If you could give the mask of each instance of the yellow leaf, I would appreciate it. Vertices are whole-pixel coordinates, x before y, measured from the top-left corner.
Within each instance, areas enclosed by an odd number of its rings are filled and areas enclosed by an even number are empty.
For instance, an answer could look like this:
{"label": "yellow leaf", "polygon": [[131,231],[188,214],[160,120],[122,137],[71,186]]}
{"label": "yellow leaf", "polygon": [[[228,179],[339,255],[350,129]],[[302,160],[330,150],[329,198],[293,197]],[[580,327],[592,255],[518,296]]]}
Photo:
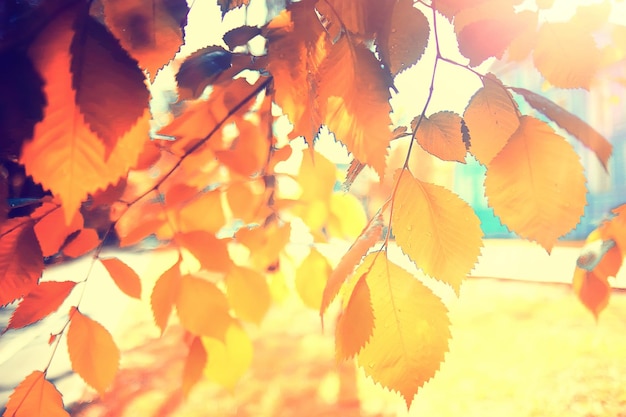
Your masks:
{"label": "yellow leaf", "polygon": [[213,338],[203,336],[202,341],[208,356],[208,361],[204,371],[205,376],[228,389],[232,392],[238,381],[249,368],[252,362],[253,352],[253,346],[249,337],[238,323],[232,322],[226,330],[223,341]]}
{"label": "yellow leaf", "polygon": [[111,384],[118,370],[119,365],[120,353],[110,333],[99,323],[82,314],[77,308],[73,307],[70,313],[70,322],[67,336],[68,350],[73,370],[82,377],[85,382],[94,388],[102,395]]}
{"label": "yellow leaf", "polygon": [[327,229],[328,234],[332,237],[336,237],[342,239],[356,239],[367,223],[367,217],[362,202],[353,194],[336,192],[331,195],[330,202],[330,212],[328,220]]}
{"label": "yellow leaf", "polygon": [[9,398],[3,416],[10,417],[70,417],[63,407],[62,395],[51,382],[45,379],[45,374],[40,371],[33,371],[17,386]]}
{"label": "yellow leaf", "polygon": [[372,335],[368,342],[358,354],[358,363],[371,378],[382,385],[401,394],[409,407],[418,389],[436,373],[448,349],[448,343],[450,336],[450,322],[443,302],[418,280],[406,271],[388,260],[381,251],[367,256],[354,275],[367,274],[366,283],[370,290],[374,319],[374,327]]}
{"label": "yellow leaf", "polygon": [[389,87],[383,70],[372,52],[361,44],[353,45],[345,35],[334,45],[320,68],[318,101],[323,122],[359,161],[371,166],[382,179],[384,175],[387,149],[392,136],[389,113],[391,112]]}
{"label": "yellow leaf", "polygon": [[489,74],[483,78],[483,87],[476,92],[469,102],[463,116],[469,132],[471,140],[470,151],[480,163],[487,165],[504,146],[519,125],[518,108],[510,94],[495,76]]}
{"label": "yellow leaf", "polygon": [[264,270],[270,267],[275,266],[278,261],[279,255],[283,250],[290,239],[291,227],[289,223],[281,224],[273,222],[268,225],[250,228],[245,227],[238,230],[235,235],[235,240],[248,248],[250,252],[250,260],[257,270]]}
{"label": "yellow leaf", "polygon": [[421,269],[427,274],[449,284],[458,294],[462,281],[477,261],[482,245],[482,233],[479,220],[469,205],[454,193],[443,187],[418,180],[407,171],[398,171],[397,175],[401,175],[394,199],[391,221],[393,233],[399,246],[415,263]]}
{"label": "yellow leaf", "polygon": [[366,281],[366,274],[363,274],[357,281],[350,295],[344,309],[338,318],[335,331],[336,337],[336,354],[338,359],[344,359],[351,358],[360,351],[370,338],[372,334],[374,325],[374,317],[372,308],[370,291]]}
{"label": "yellow leaf", "polygon": [[586,189],[583,168],[577,155],[571,146],[544,122],[529,116],[523,116],[519,128],[511,138],[506,146],[488,165],[485,182],[485,191],[490,205],[503,223],[522,237],[536,241],[549,252],[558,238],[576,226],[584,212],[586,201]]}
{"label": "yellow leaf", "polygon": [[251,269],[237,266],[233,266],[228,273],[225,280],[226,286],[226,293],[229,304],[239,318],[259,324],[269,309],[271,301],[270,291],[265,277],[261,274]]}
{"label": "yellow leaf", "polygon": [[538,32],[537,42],[533,54],[533,61],[535,66],[548,82],[558,88],[582,88],[589,89],[593,78],[598,69],[598,65],[601,58],[601,53],[596,44],[591,32],[584,26],[574,20],[569,22],[544,22]]}
{"label": "yellow leaf", "polygon": [[233,321],[229,313],[229,307],[227,299],[224,293],[214,284],[204,279],[185,274],[181,279],[179,292],[176,301],[176,307],[179,319],[183,327],[193,334],[200,336],[207,336],[222,340],[228,327]]}
{"label": "yellow leaf", "polygon": [[297,178],[301,191],[298,202],[291,210],[296,216],[300,217],[309,228],[313,231],[319,231],[327,222],[329,214],[329,204],[336,180],[337,167],[322,155],[316,152],[312,153],[303,153],[303,157]]}
{"label": "yellow leaf", "polygon": [[[467,151],[462,135],[461,124],[462,119],[458,114],[448,111],[442,111],[422,119],[417,130],[415,137],[424,150],[437,157],[443,160],[465,162],[465,158]],[[419,116],[412,121],[412,128],[415,130]]]}
{"label": "yellow leaf", "polygon": [[311,308],[319,310],[322,302],[322,296],[326,283],[331,272],[331,268],[326,258],[317,250],[314,247],[296,271],[295,284],[297,291],[304,304]]}
{"label": "yellow leaf", "polygon": [[186,398],[190,391],[201,378],[205,367],[207,363],[207,353],[200,337],[195,337],[190,345],[188,354],[183,369],[182,388],[183,394]]}

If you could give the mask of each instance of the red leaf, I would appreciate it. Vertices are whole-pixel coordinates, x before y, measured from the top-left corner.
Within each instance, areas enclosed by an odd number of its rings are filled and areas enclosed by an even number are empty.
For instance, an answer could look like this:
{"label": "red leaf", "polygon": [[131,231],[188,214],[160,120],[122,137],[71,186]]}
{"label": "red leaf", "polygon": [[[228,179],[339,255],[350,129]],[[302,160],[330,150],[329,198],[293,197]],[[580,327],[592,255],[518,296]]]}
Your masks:
{"label": "red leaf", "polygon": [[4,222],[0,228],[0,306],[4,306],[24,296],[36,286],[44,268],[41,250],[33,229],[34,222],[30,218],[18,217]]}
{"label": "red leaf", "polygon": [[119,367],[120,353],[110,333],[99,323],[84,315],[73,306],[70,313],[70,323],[67,333],[68,350],[73,370],[81,376],[85,382],[94,388],[101,394],[111,385]]}
{"label": "red leaf", "polygon": [[131,297],[139,299],[141,296],[141,282],[139,277],[136,272],[123,262],[117,258],[110,258],[106,259],[100,259],[101,263],[105,266],[111,277],[120,290]]}
{"label": "red leaf", "polygon": [[585,307],[590,310],[596,319],[597,319],[601,311],[605,309],[608,304],[610,296],[610,287],[606,278],[600,277],[593,272],[580,268],[576,267],[573,279],[573,287],[576,294]]}
{"label": "red leaf", "polygon": [[70,293],[76,284],[74,281],[48,281],[38,284],[32,291],[27,294],[14,311],[12,315],[6,330],[22,328],[44,318],[58,309]]}
{"label": "red leaf", "polygon": [[46,202],[31,214],[32,219],[37,219],[34,229],[41,247],[43,256],[51,256],[57,253],[68,236],[83,227],[83,219],[79,212],[74,215],[70,223],[66,225],[63,211],[57,204],[50,202]]}
{"label": "red leaf", "polygon": [[5,417],[70,417],[63,407],[62,395],[51,382],[45,379],[45,373],[38,371],[33,371],[17,386],[11,395],[6,405],[6,409],[3,415]]}
{"label": "red leaf", "polygon": [[62,251],[64,255],[72,258],[76,258],[85,254],[95,249],[101,242],[96,230],[92,229],[81,229],[79,233],[69,242],[63,246]]}

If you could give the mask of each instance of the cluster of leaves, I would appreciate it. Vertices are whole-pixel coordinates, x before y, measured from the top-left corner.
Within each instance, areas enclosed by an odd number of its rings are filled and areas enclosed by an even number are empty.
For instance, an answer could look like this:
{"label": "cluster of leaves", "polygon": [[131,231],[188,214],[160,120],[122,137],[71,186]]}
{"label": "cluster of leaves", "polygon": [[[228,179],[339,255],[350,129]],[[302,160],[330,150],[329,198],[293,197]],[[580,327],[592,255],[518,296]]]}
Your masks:
{"label": "cluster of leaves", "polygon": [[[203,374],[232,389],[252,361],[252,347],[244,323],[260,323],[289,278],[304,301],[323,315],[338,294],[343,298],[335,332],[338,360],[353,358],[378,383],[401,394],[409,407],[418,389],[435,374],[447,351],[450,334],[446,306],[422,281],[387,258],[387,248],[393,240],[422,272],[451,286],[458,294],[463,280],[476,263],[482,245],[480,223],[470,206],[448,189],[418,179],[407,167],[412,148],[419,145],[435,158],[463,163],[469,153],[487,168],[485,192],[494,211],[510,229],[550,250],[559,238],[575,226],[584,212],[586,189],[583,168],[569,141],[551,126],[557,125],[594,152],[605,166],[612,150],[609,142],[580,119],[537,93],[504,85],[494,74],[481,74],[474,68],[490,57],[531,61],[551,85],[562,88],[591,88],[601,69],[626,55],[626,46],[616,42],[602,50],[591,33],[597,30],[619,39],[624,27],[609,24],[610,2],[582,8],[567,22],[540,21],[539,16],[553,2],[539,1],[535,10],[518,11],[518,0],[440,0],[415,4],[410,0],[301,0],[261,27],[243,26],[224,34],[224,45],[202,48],[186,58],[177,71],[179,101],[174,119],[150,140],[150,88],[160,68],[171,61],[183,42],[188,6],[184,0],[84,1],[43,1],[27,11],[16,10],[15,25],[3,29],[2,60],[13,64],[3,75],[0,106],[13,116],[3,121],[3,156],[13,156],[50,195],[36,200],[38,207],[26,216],[16,216],[2,198],[0,233],[0,306],[19,302],[5,332],[32,324],[58,309],[76,287],[88,285],[89,277],[76,281],[40,282],[45,258],[90,256],[102,264],[123,293],[136,299],[147,293],[160,332],[176,319],[189,335],[189,353],[180,384],[186,394]],[[120,353],[109,331],[80,311],[80,296],[68,312],[66,324],[51,334],[52,355],[65,334],[73,368],[87,383],[102,394],[118,372]],[[349,187],[365,166],[384,177],[390,142],[409,140],[405,164],[396,168],[389,199],[367,223],[360,203],[351,195],[335,191],[336,167],[313,149],[314,138],[325,125],[355,158],[344,185]],[[114,233],[125,248],[153,235],[180,255],[151,288],[144,290],[142,279],[122,260],[100,256],[104,240]],[[432,81],[422,109],[409,126],[392,126],[390,115],[395,76],[418,63],[432,66]],[[483,82],[461,114],[446,111],[427,115],[438,65],[452,65],[476,75]],[[66,415],[59,392],[46,378],[47,369],[34,371],[16,387],[4,416]],[[293,219],[301,219],[317,243],[334,236],[355,242],[335,268],[313,245],[290,278],[287,255]],[[451,21],[466,64],[447,58],[440,49],[438,22]],[[253,56],[246,44],[258,36],[265,38],[265,54]],[[275,122],[285,115],[293,126],[286,138],[276,135]],[[223,16],[249,2],[219,0]],[[523,99],[543,117],[521,114],[517,99]],[[301,159],[298,172],[288,172],[283,161]],[[303,136],[309,151],[297,151],[290,145]],[[421,59],[428,46],[436,49],[434,62]],[[4,182],[0,193],[10,197],[10,186]]]}

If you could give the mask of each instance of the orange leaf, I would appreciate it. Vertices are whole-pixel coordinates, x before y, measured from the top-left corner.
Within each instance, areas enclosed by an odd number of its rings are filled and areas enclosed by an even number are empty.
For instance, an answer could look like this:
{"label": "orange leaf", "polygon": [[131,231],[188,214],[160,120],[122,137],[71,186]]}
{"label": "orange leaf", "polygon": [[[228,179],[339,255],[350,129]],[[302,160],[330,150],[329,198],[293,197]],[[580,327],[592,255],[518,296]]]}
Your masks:
{"label": "orange leaf", "polygon": [[176,305],[178,316],[183,327],[192,333],[199,336],[207,336],[222,340],[228,327],[233,321],[229,314],[229,307],[227,299],[223,292],[214,284],[204,279],[189,275],[181,276],[180,287],[176,301]]}
{"label": "orange leaf", "polygon": [[142,67],[148,71],[151,81],[154,81],[157,72],[172,59],[183,43],[183,36],[182,27],[185,23],[189,9],[185,0],[151,0],[147,2],[143,0],[103,0],[105,22],[109,29],[120,41],[123,47],[138,60]]}
{"label": "orange leaf", "polygon": [[331,272],[331,268],[326,258],[317,250],[313,248],[296,271],[295,280],[295,286],[298,293],[304,304],[311,308],[318,310],[321,308],[322,297],[326,283]]}
{"label": "orange leaf", "polygon": [[382,216],[379,212],[363,230],[359,236],[351,246],[331,273],[324,288],[320,308],[320,316],[322,316],[341,288],[343,284],[371,247],[380,239],[383,227],[382,222]]}
{"label": "orange leaf", "polygon": [[212,190],[202,194],[198,197],[187,204],[179,211],[178,215],[180,232],[187,232],[201,230],[215,234],[225,225],[226,220],[221,199],[222,193],[220,190]]}
{"label": "orange leaf", "polygon": [[573,20],[569,22],[544,22],[538,32],[537,42],[533,54],[534,65],[549,82],[556,87],[563,88],[582,88],[589,89],[601,58],[601,53],[596,44],[591,32],[577,21]]}
{"label": "orange leaf", "polygon": [[369,340],[358,354],[358,363],[371,378],[382,385],[401,394],[409,407],[418,389],[436,373],[448,349],[448,343],[450,336],[450,323],[445,306],[440,299],[418,280],[406,271],[388,260],[383,253],[379,252],[368,255],[355,273],[356,276],[366,274],[365,280],[370,291],[374,320],[374,328]]}
{"label": "orange leaf", "polygon": [[269,287],[266,278],[261,274],[251,269],[237,266],[233,266],[228,273],[225,280],[226,288],[226,293],[229,304],[239,318],[259,324],[269,309],[271,301],[271,297]]}
{"label": "orange leaf", "polygon": [[96,230],[92,229],[81,229],[79,233],[71,240],[63,246],[62,250],[63,254],[71,258],[75,258],[83,255],[95,249],[101,242]]}
{"label": "orange leaf", "polygon": [[106,160],[115,147],[119,138],[131,128],[148,107],[149,93],[144,83],[145,76],[137,64],[120,45],[117,39],[99,22],[95,18],[88,16],[79,16],[76,32],[70,47],[71,58],[72,84],[76,92],[76,102],[88,125],[104,144]]}
{"label": "orange leaf", "polygon": [[137,299],[141,298],[141,282],[139,277],[135,271],[123,262],[117,258],[110,258],[102,259],[101,257],[100,261],[107,270],[115,283],[122,292],[129,296]]}
{"label": "orange leaf", "polygon": [[398,171],[397,175],[401,175],[394,199],[391,219],[392,229],[398,245],[415,263],[421,269],[427,274],[449,284],[458,294],[462,281],[476,263],[482,246],[482,233],[479,220],[470,206],[454,193],[443,187],[418,180],[407,171]]}
{"label": "orange leaf", "polygon": [[110,333],[99,323],[82,314],[77,308],[72,307],[70,314],[70,323],[67,335],[68,350],[73,370],[82,377],[85,382],[94,388],[102,395],[111,384],[117,372],[119,365],[120,353]]}
{"label": "orange leaf", "polygon": [[52,383],[45,379],[45,373],[38,371],[33,371],[17,386],[9,398],[3,416],[8,417],[68,417],[71,415],[65,411],[63,407],[63,402],[61,394]]}
{"label": "orange leaf", "polygon": [[597,276],[593,271],[589,271],[576,267],[574,272],[573,281],[573,288],[576,294],[585,307],[592,312],[597,321],[599,315],[606,307],[609,301],[611,290],[606,278]]}
{"label": "orange leaf", "polygon": [[231,268],[232,264],[227,248],[227,240],[216,238],[214,234],[204,231],[193,231],[191,232],[175,234],[175,241],[181,246],[188,250],[200,263],[203,269],[213,271],[226,272]]}
{"label": "orange leaf", "polygon": [[476,92],[469,102],[465,110],[463,117],[469,131],[471,139],[470,151],[481,164],[488,164],[493,158],[505,145],[511,136],[517,129],[519,125],[518,108],[510,94],[495,76],[489,74],[483,78],[483,87]]}
{"label": "orange leaf", "polygon": [[377,36],[377,49],[383,62],[389,69],[393,77],[418,62],[427,47],[430,29],[428,21],[421,10],[414,7],[413,0],[400,0],[391,5],[393,10],[382,31]]}
{"label": "orange leaf", "polygon": [[163,333],[167,325],[172,309],[175,304],[180,288],[181,275],[180,270],[180,258],[177,263],[170,268],[161,275],[156,282],[151,295],[151,305],[154,318],[156,324]]}
{"label": "orange leaf", "polygon": [[612,152],[612,144],[593,128],[581,119],[543,96],[522,88],[510,88],[515,92],[523,96],[528,103],[530,105],[577,139],[588,148],[593,151],[606,169],[607,169],[608,160]]}
{"label": "orange leaf", "polygon": [[488,166],[485,181],[485,191],[490,205],[503,223],[522,237],[536,241],[549,252],[558,238],[576,226],[584,212],[586,201],[585,177],[578,156],[565,139],[556,134],[548,124],[529,116],[522,116],[519,128],[509,140],[507,144]]}
{"label": "orange leaf", "polygon": [[220,162],[235,172],[247,177],[254,176],[254,174],[261,174],[268,161],[270,142],[267,132],[263,132],[260,126],[244,120],[237,123],[237,127],[239,132],[232,149],[221,151],[216,151],[215,155]]}
{"label": "orange leaf", "polygon": [[230,210],[234,218],[242,220],[245,224],[253,223],[257,223],[259,219],[266,217],[270,213],[268,208],[264,205],[265,199],[265,184],[261,178],[255,182],[244,182],[246,183],[234,182],[229,184],[226,195]]}
{"label": "orange leaf", "polygon": [[58,309],[68,296],[76,284],[74,281],[64,281],[60,282],[54,281],[47,281],[39,284],[31,291],[27,294],[14,311],[5,330],[22,328],[38,321],[44,318]]}
{"label": "orange leaf", "polygon": [[370,291],[366,281],[367,272],[359,278],[350,295],[343,311],[338,318],[335,331],[336,335],[336,354],[338,359],[347,359],[352,357],[360,351],[372,336],[375,318],[373,314]]}
{"label": "orange leaf", "polygon": [[291,229],[290,224],[282,224],[272,223],[268,225],[249,228],[245,227],[238,230],[235,235],[235,239],[249,249],[251,263],[256,266],[258,270],[263,270],[277,263],[280,252],[283,250],[289,241]]}
{"label": "orange leaf", "polygon": [[29,218],[19,217],[7,220],[0,225],[0,278],[0,307],[12,302],[19,298],[23,297],[35,288],[44,268],[41,250],[33,229],[33,221]]}
{"label": "orange leaf", "polygon": [[34,227],[35,235],[36,233],[44,257],[51,256],[59,252],[61,247],[69,235],[83,227],[83,217],[77,211],[69,224],[65,224],[64,212],[57,204],[50,202],[45,202],[31,214],[31,218],[38,219]]}
{"label": "orange leaf", "polygon": [[43,120],[36,125],[32,140],[24,143],[20,159],[29,175],[61,200],[65,216],[65,221],[68,225],[89,193],[93,194],[98,190],[118,181],[135,164],[144,144],[148,139],[150,113],[147,108],[137,123],[122,137],[117,140],[117,145],[106,159],[104,145],[86,124],[75,102],[75,95],[71,82],[69,47],[73,34],[72,28],[74,13],[68,12],[51,22],[32,45],[29,53],[45,82],[44,89],[47,99]]}
{"label": "orange leaf", "polygon": [[320,68],[318,101],[322,120],[335,135],[358,160],[373,167],[380,177],[384,177],[387,149],[392,136],[390,125],[389,83],[380,64],[371,51],[361,44],[353,45],[347,37],[342,37],[332,48]]}
{"label": "orange leaf", "polygon": [[207,353],[203,345],[201,338],[195,337],[190,345],[188,354],[184,364],[182,384],[182,391],[184,396],[187,397],[190,391],[202,377],[203,370],[207,363]]}
{"label": "orange leaf", "polygon": [[[458,114],[448,111],[443,111],[431,115],[429,118],[425,117],[421,120],[415,136],[418,143],[429,153],[443,160],[456,161],[464,163],[467,150],[466,146],[463,140],[461,125],[462,119]],[[415,130],[419,117],[418,115],[411,123],[412,129]]]}

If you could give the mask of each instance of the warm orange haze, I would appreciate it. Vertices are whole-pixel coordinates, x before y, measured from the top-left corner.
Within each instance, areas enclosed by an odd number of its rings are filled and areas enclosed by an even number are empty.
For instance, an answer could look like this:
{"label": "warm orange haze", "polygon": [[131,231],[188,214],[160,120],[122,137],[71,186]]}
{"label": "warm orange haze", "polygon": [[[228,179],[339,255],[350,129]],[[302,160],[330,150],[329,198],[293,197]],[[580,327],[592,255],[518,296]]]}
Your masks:
{"label": "warm orange haze", "polygon": [[69,416],[370,416],[421,415],[598,416],[626,414],[623,316],[625,303],[622,264],[626,248],[626,116],[624,112],[626,36],[623,1],[584,2],[500,0],[260,0],[40,1],[9,0],[0,12],[0,163],[0,402],[4,417]]}

